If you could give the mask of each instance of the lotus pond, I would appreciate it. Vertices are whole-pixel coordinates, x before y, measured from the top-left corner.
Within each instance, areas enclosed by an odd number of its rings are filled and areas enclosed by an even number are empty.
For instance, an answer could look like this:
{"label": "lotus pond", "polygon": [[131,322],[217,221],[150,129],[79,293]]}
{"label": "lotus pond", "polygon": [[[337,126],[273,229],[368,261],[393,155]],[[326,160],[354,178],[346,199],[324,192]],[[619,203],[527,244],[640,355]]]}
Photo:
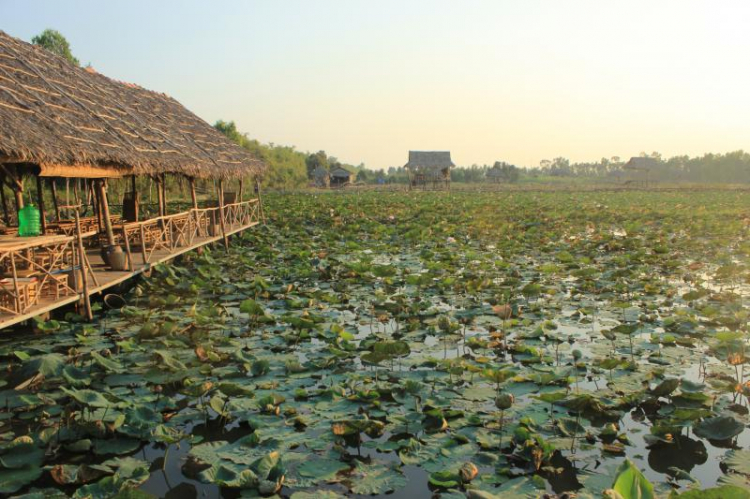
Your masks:
{"label": "lotus pond", "polygon": [[127,293],[122,309],[99,309],[95,323],[83,323],[75,316],[36,324],[35,330],[4,332],[0,344],[0,494],[23,497],[290,497],[294,499],[363,496],[464,498],[523,497],[750,497],[750,467],[747,364],[750,207],[745,191],[676,191],[670,192],[360,193],[271,195],[267,201],[269,224],[236,238],[229,253],[217,248],[161,268]]}

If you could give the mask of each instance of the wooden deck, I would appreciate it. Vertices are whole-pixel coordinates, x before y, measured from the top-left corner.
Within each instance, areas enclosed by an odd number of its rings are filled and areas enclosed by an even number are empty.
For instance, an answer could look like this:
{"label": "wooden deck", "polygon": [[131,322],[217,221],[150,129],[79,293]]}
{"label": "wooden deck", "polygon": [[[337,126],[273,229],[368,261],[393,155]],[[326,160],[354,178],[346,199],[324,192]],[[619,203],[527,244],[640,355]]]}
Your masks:
{"label": "wooden deck", "polygon": [[[104,263],[97,242],[101,235],[95,231],[82,234],[81,241],[85,242],[85,257],[83,263],[73,250],[78,236],[56,235],[0,241],[0,263],[12,264],[14,277],[6,274],[4,287],[0,288],[0,295],[4,300],[0,310],[0,330],[67,305],[81,301],[84,295],[80,285],[76,291],[68,280],[56,276],[56,264],[86,270],[88,295],[93,296],[180,255],[246,230],[260,223],[262,214],[258,199],[216,208],[199,209],[140,222],[125,223],[117,227],[118,243],[128,249],[128,270],[113,271]],[[34,292],[31,297],[23,291],[25,271],[16,269],[24,265],[35,275]],[[53,254],[41,264],[27,254],[36,249]]]}

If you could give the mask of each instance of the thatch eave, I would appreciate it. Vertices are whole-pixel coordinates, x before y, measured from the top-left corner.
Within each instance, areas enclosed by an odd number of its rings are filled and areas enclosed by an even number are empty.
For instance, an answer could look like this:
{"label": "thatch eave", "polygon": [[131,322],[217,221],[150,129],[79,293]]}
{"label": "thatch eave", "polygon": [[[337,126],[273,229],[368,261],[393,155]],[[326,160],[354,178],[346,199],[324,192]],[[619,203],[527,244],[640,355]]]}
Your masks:
{"label": "thatch eave", "polygon": [[78,168],[82,174],[87,167],[97,171],[111,167],[118,176],[126,171],[141,175],[178,174],[201,178],[231,178],[249,176],[262,176],[267,166],[170,97],[132,84],[126,84],[78,67],[45,50],[12,37],[0,30],[0,161],[39,165],[57,165],[61,168]]}

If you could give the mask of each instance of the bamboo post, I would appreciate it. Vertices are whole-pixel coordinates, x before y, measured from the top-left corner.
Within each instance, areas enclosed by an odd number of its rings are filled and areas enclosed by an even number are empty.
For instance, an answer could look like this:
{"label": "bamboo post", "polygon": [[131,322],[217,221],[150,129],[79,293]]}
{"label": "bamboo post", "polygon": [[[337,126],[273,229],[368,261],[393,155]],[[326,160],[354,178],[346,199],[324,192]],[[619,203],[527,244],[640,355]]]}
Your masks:
{"label": "bamboo post", "polygon": [[142,251],[141,250],[143,262],[144,265],[148,264],[146,238],[145,228],[142,222],[140,225],[141,247]]}
{"label": "bamboo post", "polygon": [[86,181],[87,187],[88,199],[92,200],[91,201],[92,208],[97,219],[98,232],[99,230],[100,234],[103,230],[102,219],[101,206],[101,202],[99,198],[98,194],[95,190],[94,181]]}
{"label": "bamboo post", "polygon": [[17,177],[14,181],[14,192],[17,211],[18,213],[24,207],[23,192],[23,183]]}
{"label": "bamboo post", "polygon": [[115,246],[115,240],[108,203],[105,182],[101,179],[97,179],[95,183],[99,199],[99,205],[107,240],[109,246]]}
{"label": "bamboo post", "polygon": [[55,218],[56,222],[59,222],[61,218],[59,205],[58,200],[57,190],[56,179],[50,179],[49,182],[51,189],[52,195],[52,199],[55,212]]}
{"label": "bamboo post", "polygon": [[139,205],[138,207],[139,201],[138,197],[137,188],[136,175],[131,175],[131,187],[132,197],[134,205],[134,221],[138,222],[139,218]]}
{"label": "bamboo post", "polygon": [[159,217],[163,217],[165,215],[163,199],[164,193],[161,186],[162,182],[162,178],[160,174],[155,180],[156,184],[157,197],[158,211]]}
{"label": "bamboo post", "polygon": [[21,314],[20,296],[20,292],[18,282],[17,271],[15,263],[15,252],[11,252],[11,259],[10,257],[11,263],[12,277],[13,281],[15,296],[15,307],[17,312]]}
{"label": "bamboo post", "polygon": [[243,195],[244,179],[240,177],[239,182],[238,197],[237,202],[241,203],[243,199]]}
{"label": "bamboo post", "polygon": [[168,214],[167,203],[166,178],[166,175],[162,173],[161,188],[162,191],[161,196],[161,201],[163,204],[162,212],[164,216]]}
{"label": "bamboo post", "polygon": [[3,219],[6,225],[10,225],[7,202],[4,187],[5,189],[4,183],[4,179],[0,183],[0,198],[2,203],[3,215]]}
{"label": "bamboo post", "polygon": [[199,221],[197,196],[195,188],[195,179],[192,177],[188,177],[189,186],[192,204],[192,210],[190,210],[190,218],[189,218],[191,226],[190,235],[190,243],[192,244],[194,237],[200,235]]}
{"label": "bamboo post", "polygon": [[256,188],[258,200],[260,215],[260,219],[265,226],[266,223],[266,218],[264,213],[262,200],[260,179],[256,178]]}
{"label": "bamboo post", "polygon": [[88,261],[86,257],[82,239],[80,219],[79,206],[76,206],[75,213],[75,218],[77,246],[81,271],[81,280],[83,300],[87,319],[92,321],[93,317],[88,289],[88,273],[87,268]]}
{"label": "bamboo post", "polygon": [[226,231],[225,221],[224,200],[223,180],[220,179],[218,185],[219,208],[220,222],[221,229],[225,248],[228,252],[229,242],[228,237]]}
{"label": "bamboo post", "polygon": [[134,265],[129,239],[128,241],[128,236],[125,225],[125,221],[123,219],[122,226],[122,231],[124,244],[128,261],[128,267],[131,273],[134,271]]}
{"label": "bamboo post", "polygon": [[41,234],[45,236],[47,227],[46,218],[44,201],[44,197],[43,182],[41,176],[37,175],[36,180],[37,198],[39,207],[40,215]]}
{"label": "bamboo post", "polygon": [[195,185],[195,180],[193,177],[189,177],[189,181],[191,197],[192,203],[193,205],[193,209],[198,210],[198,204]]}

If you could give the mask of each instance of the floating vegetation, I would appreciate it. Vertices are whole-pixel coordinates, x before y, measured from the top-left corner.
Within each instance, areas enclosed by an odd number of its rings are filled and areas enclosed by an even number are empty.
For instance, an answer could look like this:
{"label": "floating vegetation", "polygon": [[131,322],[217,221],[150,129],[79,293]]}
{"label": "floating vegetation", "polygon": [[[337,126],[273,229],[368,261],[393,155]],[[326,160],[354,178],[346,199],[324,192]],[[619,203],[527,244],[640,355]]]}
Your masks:
{"label": "floating vegetation", "polygon": [[750,497],[747,352],[750,210],[741,191],[602,193],[377,193],[268,196],[269,227],[236,238],[231,250],[188,255],[178,264],[162,267],[123,298],[125,305],[102,312],[94,325],[68,320],[39,322],[34,333],[4,337],[0,346],[0,494],[30,497],[132,497],[138,494],[280,496],[294,499],[386,495],[486,498],[576,494],[580,497]]}

